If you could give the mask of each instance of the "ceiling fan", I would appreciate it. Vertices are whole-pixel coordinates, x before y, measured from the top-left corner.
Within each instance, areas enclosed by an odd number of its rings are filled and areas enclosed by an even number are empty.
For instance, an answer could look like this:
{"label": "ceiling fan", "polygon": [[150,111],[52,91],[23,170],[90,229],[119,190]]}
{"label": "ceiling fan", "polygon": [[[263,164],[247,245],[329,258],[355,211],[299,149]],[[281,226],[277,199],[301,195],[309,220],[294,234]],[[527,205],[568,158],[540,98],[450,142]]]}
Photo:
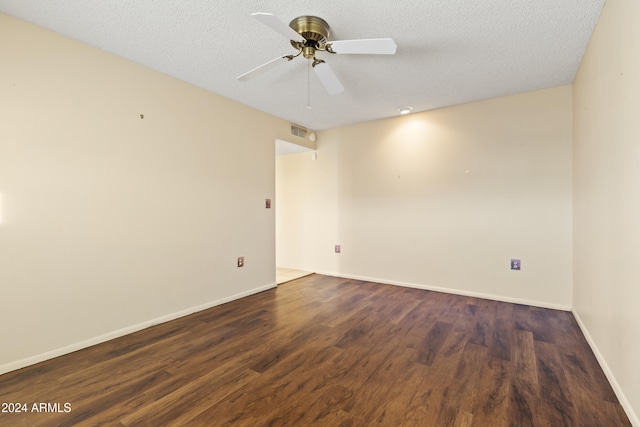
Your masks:
{"label": "ceiling fan", "polygon": [[271,13],[253,13],[252,16],[267,26],[289,39],[292,46],[299,51],[295,54],[287,55],[276,58],[236,78],[240,81],[246,81],[283,63],[288,62],[301,55],[310,61],[310,65],[328,92],[333,95],[342,92],[344,88],[329,66],[324,60],[316,58],[316,51],[325,51],[331,54],[395,54],[397,47],[393,39],[389,38],[347,40],[329,41],[330,27],[324,19],[314,16],[301,16],[294,19],[287,25]]}

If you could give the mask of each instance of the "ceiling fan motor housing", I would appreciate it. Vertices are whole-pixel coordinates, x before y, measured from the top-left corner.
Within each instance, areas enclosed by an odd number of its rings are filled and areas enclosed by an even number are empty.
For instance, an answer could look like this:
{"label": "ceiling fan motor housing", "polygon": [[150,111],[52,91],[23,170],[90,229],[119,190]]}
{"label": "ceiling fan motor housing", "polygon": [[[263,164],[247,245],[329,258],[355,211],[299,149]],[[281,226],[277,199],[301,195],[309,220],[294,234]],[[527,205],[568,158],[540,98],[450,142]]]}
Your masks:
{"label": "ceiling fan motor housing", "polygon": [[313,58],[315,54],[315,50],[324,50],[327,43],[330,31],[330,28],[327,22],[321,18],[314,16],[301,16],[292,20],[289,25],[292,29],[302,36],[306,40],[303,42],[291,41],[291,44],[297,49],[302,49],[305,58]]}

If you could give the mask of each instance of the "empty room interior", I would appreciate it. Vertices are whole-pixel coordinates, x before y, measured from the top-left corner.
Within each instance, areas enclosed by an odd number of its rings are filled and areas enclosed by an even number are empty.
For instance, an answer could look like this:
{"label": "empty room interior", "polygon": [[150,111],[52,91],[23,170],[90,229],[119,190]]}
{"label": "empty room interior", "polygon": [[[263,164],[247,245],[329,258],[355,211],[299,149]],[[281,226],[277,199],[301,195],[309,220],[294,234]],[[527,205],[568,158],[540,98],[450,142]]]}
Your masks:
{"label": "empty room interior", "polygon": [[[637,269],[640,243],[640,3],[632,0],[403,2],[312,1],[211,3],[199,0],[168,3],[79,1],[31,2],[0,0],[0,425],[205,425],[640,426],[640,274]],[[276,267],[305,272],[302,277],[276,284]],[[279,143],[291,150],[276,153]]]}

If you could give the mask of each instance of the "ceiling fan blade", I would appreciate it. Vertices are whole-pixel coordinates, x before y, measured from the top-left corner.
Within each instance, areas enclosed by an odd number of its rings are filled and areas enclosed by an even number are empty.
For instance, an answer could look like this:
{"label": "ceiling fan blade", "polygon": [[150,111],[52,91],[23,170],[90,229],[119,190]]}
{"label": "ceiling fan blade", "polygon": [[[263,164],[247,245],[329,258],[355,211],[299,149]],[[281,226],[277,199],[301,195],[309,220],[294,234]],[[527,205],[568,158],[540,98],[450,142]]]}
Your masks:
{"label": "ceiling fan blade", "polygon": [[329,66],[329,65],[324,62],[320,62],[313,66],[313,69],[316,74],[325,87],[329,94],[334,95],[342,92],[344,89],[342,85],[333,72]]}
{"label": "ceiling fan blade", "polygon": [[332,51],[338,54],[396,54],[397,46],[392,38],[380,38],[378,39],[339,40],[328,43]]}
{"label": "ceiling fan blade", "polygon": [[288,40],[303,41],[303,37],[283,22],[278,18],[272,14],[268,13],[264,13],[258,12],[251,15],[267,26],[286,37]]}
{"label": "ceiling fan blade", "polygon": [[237,80],[242,81],[246,81],[251,79],[282,64],[291,60],[289,56],[283,56],[274,59],[252,70],[237,77]]}

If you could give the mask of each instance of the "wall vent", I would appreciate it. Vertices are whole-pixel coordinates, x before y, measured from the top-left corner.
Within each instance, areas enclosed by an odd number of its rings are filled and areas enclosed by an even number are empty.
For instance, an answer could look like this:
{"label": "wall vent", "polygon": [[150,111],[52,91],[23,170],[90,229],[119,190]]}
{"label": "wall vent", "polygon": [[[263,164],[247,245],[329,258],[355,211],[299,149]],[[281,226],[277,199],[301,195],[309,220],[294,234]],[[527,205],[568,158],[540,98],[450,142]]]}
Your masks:
{"label": "wall vent", "polygon": [[307,130],[297,125],[292,124],[291,127],[291,134],[297,137],[304,138],[306,138],[307,132]]}

